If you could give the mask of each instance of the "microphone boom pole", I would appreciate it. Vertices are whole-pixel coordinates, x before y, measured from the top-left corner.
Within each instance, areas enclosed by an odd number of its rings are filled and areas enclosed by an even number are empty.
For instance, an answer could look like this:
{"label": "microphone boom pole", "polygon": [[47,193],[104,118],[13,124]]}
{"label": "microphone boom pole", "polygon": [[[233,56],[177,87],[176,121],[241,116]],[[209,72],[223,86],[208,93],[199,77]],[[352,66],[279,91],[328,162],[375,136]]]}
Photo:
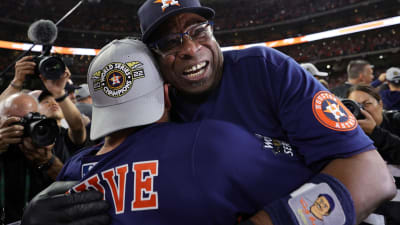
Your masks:
{"label": "microphone boom pole", "polygon": [[[6,69],[0,74],[0,77],[3,77],[8,70],[19,60],[23,57],[27,55],[27,54],[31,52],[31,51],[36,45],[34,42],[31,47],[25,52],[24,52],[17,57],[12,63],[8,65]],[[81,5],[83,4],[84,0],[81,0],[70,10],[60,19],[55,23],[56,26],[62,22],[64,20],[71,14]]]}

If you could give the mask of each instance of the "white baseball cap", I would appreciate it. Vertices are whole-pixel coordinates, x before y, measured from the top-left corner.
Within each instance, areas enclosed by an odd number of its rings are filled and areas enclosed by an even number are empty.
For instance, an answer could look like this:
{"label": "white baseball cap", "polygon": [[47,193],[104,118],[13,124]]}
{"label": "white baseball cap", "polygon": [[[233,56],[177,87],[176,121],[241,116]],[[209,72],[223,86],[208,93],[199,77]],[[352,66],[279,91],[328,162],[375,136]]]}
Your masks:
{"label": "white baseball cap", "polygon": [[396,84],[400,83],[400,68],[394,67],[389,68],[386,72],[386,79],[390,82],[396,83]]}
{"label": "white baseball cap", "polygon": [[87,81],[93,102],[93,108],[90,139],[94,140],[119,130],[153,123],[159,120],[163,114],[164,110],[164,102],[163,81],[156,65],[156,63],[150,51],[143,42],[137,40],[126,38],[128,39],[115,40],[103,47],[99,53],[92,61],[89,67],[88,72]]}
{"label": "white baseball cap", "polygon": [[76,99],[79,101],[79,100],[84,99],[90,96],[89,87],[88,89],[88,84],[81,84],[80,86],[79,84],[79,89],[76,89],[75,92]]}
{"label": "white baseball cap", "polygon": [[320,76],[324,77],[328,76],[328,73],[326,72],[322,72],[317,69],[316,66],[311,63],[304,63],[299,65],[301,66],[301,67],[310,73],[314,76]]}

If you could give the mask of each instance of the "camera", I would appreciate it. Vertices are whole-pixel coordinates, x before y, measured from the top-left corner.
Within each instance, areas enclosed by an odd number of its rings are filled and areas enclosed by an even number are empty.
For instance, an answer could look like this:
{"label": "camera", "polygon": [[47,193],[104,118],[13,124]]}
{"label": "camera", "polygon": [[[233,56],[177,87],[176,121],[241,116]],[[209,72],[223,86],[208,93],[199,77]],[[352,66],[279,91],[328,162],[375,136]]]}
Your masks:
{"label": "camera", "polygon": [[34,144],[40,147],[51,145],[55,142],[56,138],[59,134],[60,130],[55,119],[47,118],[43,115],[37,112],[31,112],[21,118],[20,122],[16,123],[24,127],[24,132],[23,137],[31,137]]}
{"label": "camera", "polygon": [[54,56],[45,56],[41,55],[33,58],[33,60],[36,64],[35,71],[35,75],[37,75],[41,74],[47,79],[52,80],[56,80],[60,78],[63,73],[64,75],[65,69],[65,65],[62,60],[58,57]]}
{"label": "camera", "polygon": [[59,57],[55,56],[48,56],[50,55],[51,45],[44,45],[43,48],[42,54],[33,58],[33,60],[36,64],[35,69],[35,75],[37,75],[41,74],[47,79],[52,80],[56,80],[60,78],[62,74],[64,74],[66,67],[64,62]]}
{"label": "camera", "polygon": [[357,102],[349,99],[343,99],[342,102],[350,111],[356,118],[357,120],[364,119],[365,119],[365,116],[361,113],[361,109],[363,109],[363,106]]}

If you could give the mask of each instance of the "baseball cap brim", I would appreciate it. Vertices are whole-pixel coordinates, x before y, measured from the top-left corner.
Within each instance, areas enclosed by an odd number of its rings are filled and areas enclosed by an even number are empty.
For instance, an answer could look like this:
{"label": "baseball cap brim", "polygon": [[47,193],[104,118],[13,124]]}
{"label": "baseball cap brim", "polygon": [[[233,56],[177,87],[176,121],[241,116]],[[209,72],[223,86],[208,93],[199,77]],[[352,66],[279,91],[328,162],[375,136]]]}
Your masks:
{"label": "baseball cap brim", "polygon": [[148,40],[152,33],[164,22],[171,17],[178,14],[185,13],[194,13],[199,15],[207,19],[213,18],[216,12],[212,9],[207,7],[199,6],[201,7],[186,7],[174,10],[167,12],[152,23],[144,33],[142,37],[142,41],[145,43],[148,43]]}
{"label": "baseball cap brim", "polygon": [[[109,134],[122,129],[150,124],[159,120],[162,116],[164,112],[164,90],[162,85],[145,95],[127,102],[110,106],[100,107],[93,105],[92,120],[97,122],[92,122],[91,125],[90,139],[93,140],[103,137]],[[128,112],[126,113],[120,113],[122,112]],[[139,107],[134,107],[135,106],[141,106]]]}

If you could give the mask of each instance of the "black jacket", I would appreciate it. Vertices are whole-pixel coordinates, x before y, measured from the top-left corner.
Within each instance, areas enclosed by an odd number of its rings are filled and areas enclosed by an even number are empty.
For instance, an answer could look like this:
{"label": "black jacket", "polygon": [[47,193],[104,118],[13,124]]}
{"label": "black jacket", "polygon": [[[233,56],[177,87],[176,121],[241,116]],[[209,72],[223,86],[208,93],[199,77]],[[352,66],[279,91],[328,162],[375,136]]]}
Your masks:
{"label": "black jacket", "polygon": [[369,137],[374,141],[374,145],[376,146],[378,151],[385,160],[390,164],[400,164],[400,112],[396,110],[389,111],[383,111],[383,121],[381,125],[376,127],[375,128],[372,133]]}

